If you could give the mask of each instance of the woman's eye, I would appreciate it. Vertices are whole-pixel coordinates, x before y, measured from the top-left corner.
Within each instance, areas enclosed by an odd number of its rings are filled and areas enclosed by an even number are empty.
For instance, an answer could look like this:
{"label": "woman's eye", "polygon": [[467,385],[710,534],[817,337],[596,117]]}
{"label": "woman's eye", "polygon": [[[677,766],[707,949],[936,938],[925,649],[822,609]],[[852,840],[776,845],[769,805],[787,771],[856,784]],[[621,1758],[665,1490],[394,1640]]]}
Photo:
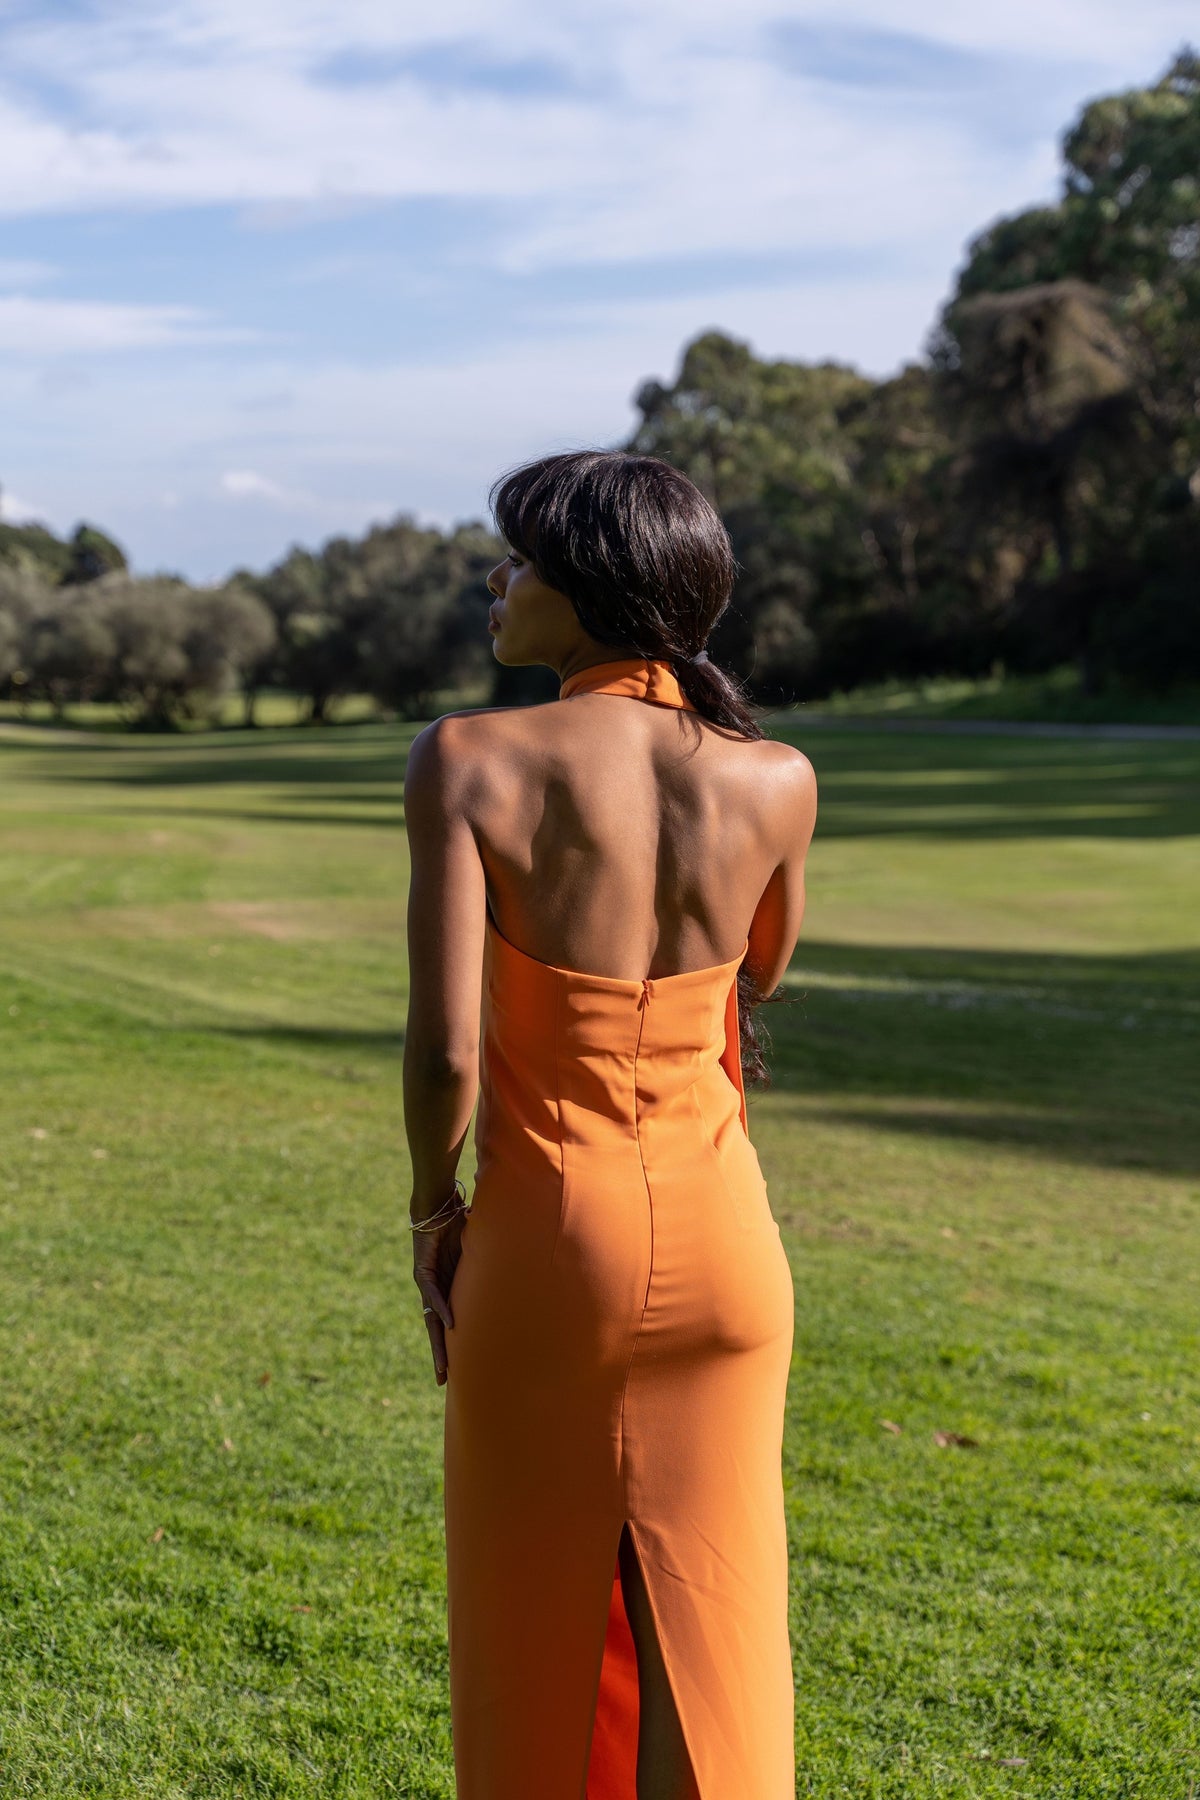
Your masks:
{"label": "woman's eye", "polygon": [[522,566],[523,559],[510,551],[508,559],[512,567],[517,567]]}

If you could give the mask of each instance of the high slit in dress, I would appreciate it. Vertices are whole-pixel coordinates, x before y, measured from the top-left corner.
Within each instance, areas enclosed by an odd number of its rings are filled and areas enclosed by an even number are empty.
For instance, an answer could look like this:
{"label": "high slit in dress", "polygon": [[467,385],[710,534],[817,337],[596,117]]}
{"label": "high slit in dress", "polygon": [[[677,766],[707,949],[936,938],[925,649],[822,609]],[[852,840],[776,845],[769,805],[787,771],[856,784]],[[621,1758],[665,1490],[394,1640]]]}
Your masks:
{"label": "high slit in dress", "polygon": [[[489,916],[485,943],[475,1177],[451,1294],[455,1325],[446,1335],[444,1474],[451,1716],[458,1800],[635,1800],[638,1680],[616,1557],[627,1523],[701,1800],[794,1800],[794,1697],[788,1626],[788,1566],[781,1468],[782,1427],[793,1336],[792,1276],[747,1126],[735,982],[743,954],[717,966],[639,981],[552,967],[503,938]],[[562,684],[561,697],[593,691],[689,708],[669,663],[626,658],[586,669]]]}

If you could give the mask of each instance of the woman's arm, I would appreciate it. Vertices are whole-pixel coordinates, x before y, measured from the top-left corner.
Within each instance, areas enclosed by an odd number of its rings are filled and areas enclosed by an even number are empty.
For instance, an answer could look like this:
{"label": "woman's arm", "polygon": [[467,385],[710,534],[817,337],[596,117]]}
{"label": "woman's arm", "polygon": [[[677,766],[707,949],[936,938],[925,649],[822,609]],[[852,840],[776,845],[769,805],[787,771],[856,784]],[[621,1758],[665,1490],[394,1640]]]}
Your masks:
{"label": "woman's arm", "polygon": [[[410,749],[405,776],[405,817],[410,863],[407,918],[409,993],[403,1060],[404,1123],[412,1167],[411,1218],[422,1220],[438,1210],[449,1196],[477,1097],[480,1013],[486,906],[484,873],[470,816],[474,780],[463,722],[450,715],[419,732]],[[444,1292],[425,1294],[438,1310],[428,1318],[439,1383],[445,1376],[443,1325],[453,1323]],[[414,1233],[414,1275],[426,1282],[444,1232]]]}
{"label": "woman's arm", "polygon": [[786,973],[799,936],[805,909],[805,868],[817,816],[817,782],[810,762],[800,751],[781,745],[781,759],[773,774],[774,816],[778,833],[779,860],[759,902],[750,929],[746,965],[754,976],[759,997],[773,993]]}

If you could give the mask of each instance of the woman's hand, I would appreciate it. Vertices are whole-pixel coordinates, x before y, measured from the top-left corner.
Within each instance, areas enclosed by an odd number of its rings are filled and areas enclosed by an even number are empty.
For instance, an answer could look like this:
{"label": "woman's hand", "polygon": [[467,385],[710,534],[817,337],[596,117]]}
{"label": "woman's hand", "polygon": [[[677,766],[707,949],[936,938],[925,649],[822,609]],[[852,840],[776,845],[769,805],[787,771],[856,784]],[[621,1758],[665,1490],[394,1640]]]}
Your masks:
{"label": "woman's hand", "polygon": [[413,1233],[414,1259],[413,1277],[421,1294],[423,1306],[432,1309],[425,1314],[438,1386],[445,1383],[447,1372],[445,1329],[453,1329],[453,1316],[449,1301],[454,1274],[461,1254],[463,1228],[468,1215],[466,1209],[459,1209],[439,1227]]}

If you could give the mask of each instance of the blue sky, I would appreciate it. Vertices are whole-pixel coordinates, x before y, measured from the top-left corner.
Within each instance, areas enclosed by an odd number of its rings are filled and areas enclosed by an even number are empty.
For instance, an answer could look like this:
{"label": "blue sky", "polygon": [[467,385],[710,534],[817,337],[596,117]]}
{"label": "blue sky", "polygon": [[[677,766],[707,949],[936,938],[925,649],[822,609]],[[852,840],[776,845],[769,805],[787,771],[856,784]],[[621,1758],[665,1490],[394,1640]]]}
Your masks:
{"label": "blue sky", "polygon": [[438,7],[350,0],[0,0],[0,503],[5,518],[40,517],[62,531],[84,516],[116,532],[141,570],[174,569],[204,582],[405,511],[443,524],[484,514],[487,485],[503,466],[548,448],[620,441],[634,424],[633,394],[646,377],[671,378],[684,342],[714,325],[750,341],[762,355],[840,359],[882,375],[918,355],[969,237],[992,217],[1057,193],[1059,135],[1087,96],[1153,80],[1194,25],[1193,0],[1073,0],[982,9],[944,0],[841,0],[836,7],[758,0],[645,0],[636,7],[533,0],[446,0]]}

